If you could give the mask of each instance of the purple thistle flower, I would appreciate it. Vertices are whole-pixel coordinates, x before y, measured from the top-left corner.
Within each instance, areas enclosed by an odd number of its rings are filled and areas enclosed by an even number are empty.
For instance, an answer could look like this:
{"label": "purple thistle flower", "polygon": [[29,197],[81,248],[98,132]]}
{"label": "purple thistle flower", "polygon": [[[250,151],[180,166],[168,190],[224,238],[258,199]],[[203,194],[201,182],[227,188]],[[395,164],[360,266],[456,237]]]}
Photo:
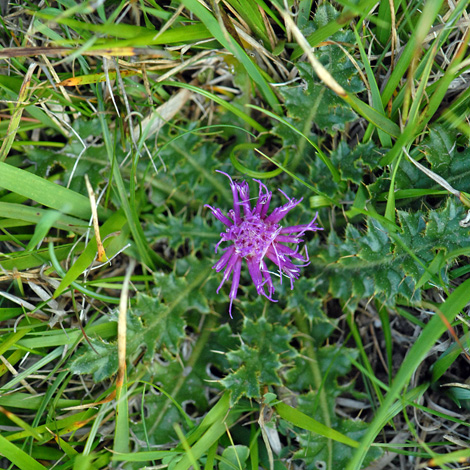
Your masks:
{"label": "purple thistle flower", "polygon": [[[224,269],[222,280],[217,290],[217,294],[232,274],[232,284],[229,296],[230,300],[229,312],[231,317],[232,304],[237,295],[243,258],[245,259],[253,282],[259,295],[263,295],[271,301],[276,302],[272,297],[275,291],[270,272],[267,267],[265,260],[267,258],[277,265],[281,284],[283,275],[289,277],[292,290],[294,282],[300,276],[300,268],[309,265],[307,249],[305,259],[298,252],[298,244],[303,242],[302,236],[308,231],[322,230],[315,222],[317,214],[309,224],[286,227],[282,227],[279,223],[288,213],[292,209],[300,203],[303,198],[297,200],[289,198],[284,192],[280,191],[287,198],[288,202],[282,206],[274,209],[271,214],[267,216],[272,194],[261,181],[255,180],[259,185],[258,199],[254,208],[250,207],[249,186],[245,181],[235,183],[228,174],[218,171],[229,178],[233,196],[233,209],[229,210],[227,218],[220,209],[205,205],[211,210],[213,215],[227,227],[226,231],[221,233],[221,239],[215,248],[216,254],[221,243],[226,242],[233,242],[224,251],[220,259],[212,268],[219,272]],[[294,250],[284,243],[293,243],[297,245]],[[293,264],[292,259],[300,260],[304,264]]]}

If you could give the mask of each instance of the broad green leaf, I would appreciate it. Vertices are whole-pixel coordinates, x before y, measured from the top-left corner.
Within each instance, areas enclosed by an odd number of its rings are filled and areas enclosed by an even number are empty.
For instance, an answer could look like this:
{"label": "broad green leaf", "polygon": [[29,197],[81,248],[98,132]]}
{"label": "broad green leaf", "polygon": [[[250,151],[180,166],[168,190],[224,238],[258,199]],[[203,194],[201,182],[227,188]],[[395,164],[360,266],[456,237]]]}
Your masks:
{"label": "broad green leaf", "polygon": [[226,448],[223,452],[221,461],[219,465],[219,470],[232,470],[235,468],[239,470],[244,470],[246,467],[246,461],[249,455],[250,450],[247,446],[241,445],[236,445]]}
{"label": "broad green leaf", "polygon": [[88,198],[83,195],[51,182],[27,171],[15,167],[0,161],[0,186],[8,190],[51,208],[78,218],[88,220],[91,215],[90,203]]}

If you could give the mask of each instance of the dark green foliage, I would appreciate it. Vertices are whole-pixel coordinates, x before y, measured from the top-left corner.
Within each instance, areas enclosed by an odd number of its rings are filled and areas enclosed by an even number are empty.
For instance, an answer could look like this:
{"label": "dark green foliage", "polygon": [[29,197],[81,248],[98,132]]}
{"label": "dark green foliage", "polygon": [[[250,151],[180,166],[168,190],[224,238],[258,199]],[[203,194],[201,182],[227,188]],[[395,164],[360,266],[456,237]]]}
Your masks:
{"label": "dark green foliage", "polygon": [[[399,232],[391,233],[376,220],[370,218],[365,233],[351,225],[347,225],[344,240],[332,230],[328,237],[328,251],[318,252],[318,257],[324,262],[323,269],[318,265],[322,272],[322,276],[328,276],[330,283],[329,291],[333,296],[344,300],[359,299],[376,295],[382,302],[392,305],[398,297],[412,303],[420,300],[421,290],[416,288],[416,283],[425,272],[438,250],[445,250],[445,254],[469,244],[470,238],[469,230],[460,227],[459,223],[465,214],[461,205],[450,198],[445,206],[436,210],[410,212],[398,211]],[[446,278],[446,266],[437,272],[437,283],[440,276]]]}
{"label": "dark green foliage", "polygon": [[209,244],[214,245],[221,238],[215,228],[208,225],[208,220],[200,216],[196,216],[187,224],[180,218],[175,217],[170,214],[166,218],[162,218],[161,222],[150,224],[146,233],[150,240],[160,240],[165,239],[170,247],[177,251],[183,245],[186,240],[190,242],[189,252],[201,249],[203,244],[207,247]]}
{"label": "dark green foliage", "polygon": [[[286,113],[296,127],[309,137],[311,125],[332,135],[339,131],[345,131],[347,124],[357,119],[356,113],[340,98],[324,85],[316,76],[310,64],[299,62],[297,66],[302,80],[296,84],[282,87],[279,90],[285,101]],[[360,79],[357,70],[344,51],[345,45],[354,41],[354,36],[351,31],[346,32],[340,31],[332,36],[331,40],[339,43],[325,45],[316,49],[316,57],[344,88],[355,93],[364,90],[364,85]],[[318,7],[314,20],[304,28],[304,34],[309,34],[330,22],[335,20],[338,14],[330,4],[324,3]]]}
{"label": "dark green foliage", "polygon": [[364,175],[378,167],[379,161],[383,155],[371,141],[365,144],[359,144],[351,148],[346,142],[341,141],[336,149],[331,152],[331,160],[339,170],[343,180],[359,184],[363,181]]}
{"label": "dark green foliage", "polygon": [[[345,468],[351,457],[354,451],[352,448],[343,444],[333,441],[328,442],[326,438],[314,433],[307,431],[299,430],[297,435],[299,440],[300,448],[293,456],[305,462],[306,468],[314,470],[324,463],[329,462],[329,456],[331,455],[332,468]],[[367,424],[359,420],[346,420],[333,415],[331,426],[332,428],[357,441],[359,441],[367,430]],[[300,398],[298,406],[299,410],[310,416],[317,400],[314,392]],[[380,448],[373,448],[368,454],[365,465],[379,457],[381,454]]]}
{"label": "dark green foliage", "polygon": [[[431,170],[443,178],[457,190],[470,192],[470,172],[468,164],[469,154],[467,139],[462,138],[455,129],[449,129],[437,123],[434,127],[429,130],[428,134],[419,147],[420,152],[430,164]],[[442,189],[437,183],[423,173],[407,160],[402,161],[398,172],[397,187],[401,189],[420,188],[425,188]],[[425,164],[425,160],[423,158],[420,163]]]}
{"label": "dark green foliage", "polygon": [[[185,337],[185,322],[183,314],[192,308],[202,313],[208,313],[208,306],[206,298],[199,289],[208,276],[210,267],[193,259],[191,269],[181,277],[171,274],[155,273],[155,287],[152,296],[138,292],[132,304],[128,317],[127,345],[129,357],[135,357],[139,352],[144,351],[144,361],[151,361],[156,351],[167,351],[174,356],[177,352],[181,343]],[[117,369],[117,345],[102,342],[97,354],[87,346],[83,348],[80,355],[71,364],[72,371],[79,373],[93,373],[101,379],[108,377],[115,373]],[[113,315],[109,321],[117,321],[117,316]],[[108,360],[106,367],[102,367],[105,360]],[[100,343],[98,339],[93,343]]]}
{"label": "dark green foliage", "polygon": [[325,130],[332,134],[338,131],[344,131],[347,123],[357,119],[357,115],[339,98],[331,91],[319,82],[315,82],[313,78],[313,70],[311,66],[306,63],[299,63],[298,68],[302,81],[294,86],[281,87],[280,91],[284,98],[288,116],[294,120],[296,126],[308,135],[309,129],[305,127],[312,123],[321,130]]}
{"label": "dark green foliage", "polygon": [[251,398],[261,398],[261,384],[269,385],[281,385],[279,371],[283,365],[282,361],[294,358],[297,352],[288,344],[292,337],[287,327],[272,324],[267,322],[266,318],[262,317],[256,322],[245,318],[240,336],[242,345],[235,351],[228,352],[227,357],[233,372],[228,375],[221,382],[224,386],[232,391],[232,401],[236,402],[242,395]]}

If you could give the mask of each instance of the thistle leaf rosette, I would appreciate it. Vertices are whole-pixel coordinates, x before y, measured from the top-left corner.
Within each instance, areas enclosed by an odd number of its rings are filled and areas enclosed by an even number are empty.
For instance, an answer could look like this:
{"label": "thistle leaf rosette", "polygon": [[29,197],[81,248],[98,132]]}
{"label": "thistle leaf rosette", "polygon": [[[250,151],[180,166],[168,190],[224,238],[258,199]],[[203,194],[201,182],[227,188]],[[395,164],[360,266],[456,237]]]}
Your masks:
{"label": "thistle leaf rosette", "polygon": [[[288,197],[283,191],[279,190],[286,198],[288,203],[276,208],[268,215],[272,194],[261,181],[254,179],[259,185],[259,192],[257,201],[253,209],[250,202],[249,187],[246,181],[234,182],[228,174],[218,171],[229,178],[233,197],[233,209],[229,210],[228,215],[224,215],[221,209],[206,205],[211,210],[213,215],[227,227],[225,232],[220,233],[221,239],[215,248],[216,254],[222,243],[227,242],[232,244],[224,249],[220,260],[212,267],[218,272],[224,270],[222,280],[217,290],[217,294],[225,282],[232,276],[232,283],[229,296],[230,300],[229,312],[231,316],[232,305],[238,290],[243,259],[245,259],[252,279],[258,294],[263,295],[271,301],[277,301],[272,298],[275,290],[271,274],[278,275],[282,284],[283,275],[288,278],[293,290],[294,282],[300,275],[300,268],[309,265],[307,249],[303,257],[299,252],[299,244],[303,242],[302,236],[308,231],[322,230],[316,223],[317,213],[310,223],[306,224],[284,227],[279,222],[295,207],[301,202],[303,198],[298,200]],[[269,272],[265,259],[267,258],[278,267],[277,273]],[[303,264],[294,264],[292,260],[298,260]],[[294,249],[285,244],[296,244]]]}

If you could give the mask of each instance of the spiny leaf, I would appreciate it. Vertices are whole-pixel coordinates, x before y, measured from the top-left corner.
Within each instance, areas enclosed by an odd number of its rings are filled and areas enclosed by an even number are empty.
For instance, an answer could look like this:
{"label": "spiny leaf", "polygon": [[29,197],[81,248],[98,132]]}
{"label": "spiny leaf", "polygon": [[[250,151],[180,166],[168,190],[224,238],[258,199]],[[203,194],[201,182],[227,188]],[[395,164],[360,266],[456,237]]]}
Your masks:
{"label": "spiny leaf", "polygon": [[162,223],[151,224],[146,233],[149,238],[157,240],[166,239],[170,247],[177,250],[188,240],[191,246],[191,251],[200,249],[203,244],[212,246],[221,238],[215,229],[207,225],[206,219],[196,215],[189,223],[185,223],[182,218],[169,215],[162,219]]}
{"label": "spiny leaf", "polygon": [[[352,364],[350,359],[358,356],[357,350],[343,347],[339,348],[336,346],[324,346],[317,348],[316,359],[322,373],[323,381],[322,387],[326,393],[328,402],[331,407],[330,414],[334,414],[334,398],[344,391],[339,386],[337,381],[338,377],[346,375],[350,371]],[[308,352],[302,347],[299,355],[295,359],[295,366],[285,373],[286,383],[292,391],[305,392],[314,388],[315,381],[312,370],[309,363]],[[318,398],[315,407],[311,408],[310,413],[313,418],[321,420],[323,416],[322,411],[318,406]]]}
{"label": "spiny leaf", "polygon": [[340,170],[342,178],[353,182],[359,184],[363,181],[364,173],[376,168],[382,155],[371,140],[365,144],[359,144],[352,148],[351,149],[345,141],[341,141],[335,150],[333,150],[331,154],[331,160]]}
{"label": "spiny leaf", "polygon": [[292,336],[287,327],[269,323],[263,316],[257,322],[245,317],[241,336],[242,344],[238,350],[227,353],[228,360],[234,371],[222,380],[222,384],[232,392],[231,400],[234,404],[240,397],[244,395],[250,398],[260,398],[262,385],[273,384],[280,385],[281,381],[278,372],[283,365],[282,361],[295,356],[295,350],[288,344]]}
{"label": "spiny leaf", "polygon": [[[344,131],[347,123],[357,119],[355,112],[340,98],[322,84],[314,73],[311,66],[306,63],[298,63],[297,68],[304,83],[281,87],[279,91],[284,98],[288,116],[295,120],[299,129],[304,130],[306,124],[309,128],[313,122],[318,128],[332,134],[338,131]],[[349,91],[356,93],[364,90],[364,86],[360,79],[356,69],[342,49],[336,44],[328,44],[316,49],[315,56],[335,79],[339,84]],[[324,3],[318,7],[314,20],[304,28],[303,33],[307,35],[334,20],[338,16],[338,12],[329,4]],[[330,39],[343,45],[354,42],[354,34],[350,31],[346,32],[338,31]]]}
{"label": "spiny leaf", "polygon": [[[138,292],[128,313],[127,326],[127,349],[128,357],[133,358],[144,349],[144,360],[151,361],[157,351],[167,351],[173,355],[177,354],[181,342],[185,337],[185,320],[183,315],[192,308],[201,312],[208,313],[207,299],[198,289],[207,278],[210,269],[207,263],[201,263],[192,258],[192,268],[185,276],[179,277],[173,274],[155,273],[155,282],[154,297]],[[86,345],[80,351],[78,358],[71,362],[71,368],[73,372],[82,374],[87,373],[93,373],[95,380],[101,380],[114,374],[117,370],[117,346],[115,342],[107,343],[95,338],[92,343],[98,354]],[[115,311],[108,319],[112,322],[117,322],[117,315]]]}
{"label": "spiny leaf", "polygon": [[[464,216],[464,211],[461,205],[450,198],[446,205],[438,210],[410,212],[398,211],[398,219],[401,232],[391,239],[387,230],[377,221],[373,219],[368,220],[366,233],[362,233],[351,225],[347,225],[344,240],[332,230],[328,237],[328,250],[317,254],[325,261],[323,276],[327,276],[329,280],[329,290],[333,296],[345,300],[352,300],[355,304],[359,299],[376,295],[380,300],[392,305],[398,296],[412,303],[420,300],[421,290],[416,288],[416,283],[435,256],[435,250],[443,249],[446,253],[467,246],[470,242],[469,230],[460,227],[459,222]],[[445,265],[439,274],[446,280]]]}

